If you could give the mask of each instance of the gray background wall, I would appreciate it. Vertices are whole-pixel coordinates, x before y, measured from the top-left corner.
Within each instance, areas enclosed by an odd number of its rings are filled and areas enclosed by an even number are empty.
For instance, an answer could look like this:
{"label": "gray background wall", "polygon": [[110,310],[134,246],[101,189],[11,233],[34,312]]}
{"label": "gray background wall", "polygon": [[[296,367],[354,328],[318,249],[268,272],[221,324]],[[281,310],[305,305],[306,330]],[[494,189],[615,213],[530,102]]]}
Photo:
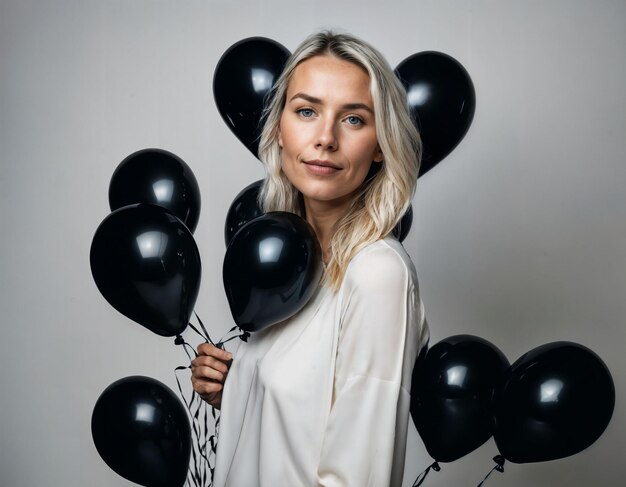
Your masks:
{"label": "gray background wall", "polygon": [[[159,147],[177,153],[193,168],[202,189],[203,209],[196,236],[203,260],[203,283],[196,309],[217,339],[232,323],[221,281],[224,215],[236,192],[263,174],[260,165],[223,124],[212,99],[211,80],[219,56],[234,42],[252,35],[268,36],[293,49],[307,34],[320,27],[339,27],[372,42],[395,65],[411,53],[436,49],[456,57],[470,72],[477,90],[477,113],[466,139],[448,158],[418,182],[413,231],[404,244],[416,262],[434,343],[451,334],[470,333],[492,340],[512,361],[533,347],[555,340],[573,340],[596,351],[611,369],[617,390],[616,411],[608,430],[592,447],[571,458],[551,462],[506,466],[506,472],[489,478],[490,485],[523,486],[621,485],[626,472],[622,454],[625,450],[626,306],[626,96],[626,2],[622,0],[589,2],[568,0],[536,1],[260,1],[0,0],[0,264],[0,364],[0,485],[8,487],[55,486],[130,486],[100,460],[90,436],[90,416],[98,395],[113,381],[132,374],[149,375],[175,388],[173,368],[184,361],[183,351],[118,314],[99,294],[90,274],[88,255],[94,231],[108,213],[107,190],[112,171],[125,156],[144,147]],[[477,451],[429,476],[424,486],[476,486],[491,467],[496,445],[491,440]],[[411,425],[405,486],[431,462]]]}

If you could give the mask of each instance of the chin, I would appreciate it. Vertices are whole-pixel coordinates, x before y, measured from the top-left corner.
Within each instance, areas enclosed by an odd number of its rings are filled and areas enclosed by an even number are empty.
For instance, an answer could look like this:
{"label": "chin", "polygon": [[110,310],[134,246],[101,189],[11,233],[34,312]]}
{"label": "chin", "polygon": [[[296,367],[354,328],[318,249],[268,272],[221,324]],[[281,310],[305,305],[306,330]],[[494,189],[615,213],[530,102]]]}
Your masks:
{"label": "chin", "polygon": [[296,186],[299,191],[305,196],[312,199],[323,201],[327,201],[332,200],[338,197],[337,192],[330,188],[329,187],[328,183],[319,182],[306,182],[303,184]]}

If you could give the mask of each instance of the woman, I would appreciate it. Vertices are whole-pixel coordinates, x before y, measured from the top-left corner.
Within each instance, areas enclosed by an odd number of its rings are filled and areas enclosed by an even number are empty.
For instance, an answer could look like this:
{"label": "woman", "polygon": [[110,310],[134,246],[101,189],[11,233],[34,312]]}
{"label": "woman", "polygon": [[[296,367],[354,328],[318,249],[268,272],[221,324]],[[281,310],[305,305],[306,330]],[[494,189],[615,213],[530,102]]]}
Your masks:
{"label": "woman", "polygon": [[289,211],[301,215],[312,225],[323,251],[325,270],[322,282],[307,305],[292,318],[253,334],[246,343],[241,343],[235,357],[208,344],[198,346],[199,357],[191,363],[194,389],[210,404],[222,410],[214,480],[215,487],[398,486],[402,483],[409,413],[411,372],[418,352],[427,343],[428,333],[413,264],[401,244],[389,234],[410,205],[418,174],[420,141],[407,107],[406,94],[383,57],[369,45],[351,36],[322,32],[309,37],[292,55],[275,86],[260,142],[260,156],[267,173],[260,196],[265,211]]}

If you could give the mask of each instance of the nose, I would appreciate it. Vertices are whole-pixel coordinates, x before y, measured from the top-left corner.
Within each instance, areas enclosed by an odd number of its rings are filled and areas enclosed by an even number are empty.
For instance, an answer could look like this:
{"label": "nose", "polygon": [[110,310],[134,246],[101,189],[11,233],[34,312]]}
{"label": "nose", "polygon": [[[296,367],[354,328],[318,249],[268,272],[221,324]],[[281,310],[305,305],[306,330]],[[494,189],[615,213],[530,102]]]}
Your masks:
{"label": "nose", "polygon": [[337,149],[338,143],[335,131],[335,126],[333,121],[329,120],[328,122],[320,124],[319,130],[316,137],[315,147],[320,150],[324,150],[333,151]]}

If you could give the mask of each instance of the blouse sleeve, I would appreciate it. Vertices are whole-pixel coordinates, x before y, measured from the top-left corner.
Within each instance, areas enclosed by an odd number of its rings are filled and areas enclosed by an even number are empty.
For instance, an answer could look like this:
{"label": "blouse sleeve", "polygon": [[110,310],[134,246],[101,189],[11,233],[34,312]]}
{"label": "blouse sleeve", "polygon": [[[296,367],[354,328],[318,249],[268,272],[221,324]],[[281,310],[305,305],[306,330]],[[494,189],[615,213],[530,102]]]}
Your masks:
{"label": "blouse sleeve", "polygon": [[421,301],[419,297],[415,272],[396,251],[389,247],[378,248],[373,252],[357,256],[349,266],[341,292],[340,321],[331,409],[325,431],[318,471],[318,485],[325,487],[365,487],[398,486],[402,483],[410,398],[410,378],[413,365],[427,333]]}

